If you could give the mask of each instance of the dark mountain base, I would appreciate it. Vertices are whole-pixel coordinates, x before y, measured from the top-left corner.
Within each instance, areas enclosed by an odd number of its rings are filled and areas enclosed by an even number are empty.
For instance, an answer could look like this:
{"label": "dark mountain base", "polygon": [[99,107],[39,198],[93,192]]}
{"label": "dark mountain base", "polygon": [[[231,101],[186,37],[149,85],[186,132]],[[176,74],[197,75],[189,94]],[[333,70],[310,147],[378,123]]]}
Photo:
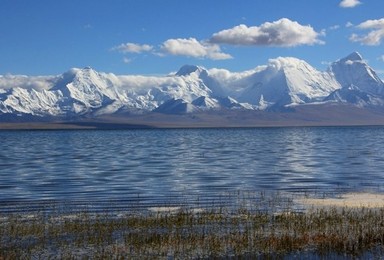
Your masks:
{"label": "dark mountain base", "polygon": [[330,103],[330,104],[305,105],[294,107],[287,112],[273,112],[245,110],[225,110],[209,111],[189,114],[173,115],[168,115],[157,113],[151,113],[139,115],[123,114],[65,120],[59,118],[47,120],[43,118],[35,118],[28,122],[20,122],[1,119],[0,129],[75,129],[134,129],[157,128],[182,128],[249,127],[274,127],[297,126],[343,126],[376,125],[384,125],[384,108],[360,108],[351,105]]}

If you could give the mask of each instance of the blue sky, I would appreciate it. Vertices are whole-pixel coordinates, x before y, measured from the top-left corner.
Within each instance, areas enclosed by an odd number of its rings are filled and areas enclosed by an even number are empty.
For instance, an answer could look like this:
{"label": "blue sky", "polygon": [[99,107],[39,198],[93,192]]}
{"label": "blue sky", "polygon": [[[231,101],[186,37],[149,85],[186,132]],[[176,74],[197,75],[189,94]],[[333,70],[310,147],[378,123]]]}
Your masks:
{"label": "blue sky", "polygon": [[73,67],[80,67],[90,66],[99,71],[121,74],[166,74],[176,70],[184,64],[195,64],[210,68],[224,68],[234,71],[243,71],[266,63],[268,59],[280,56],[291,56],[306,60],[317,69],[324,70],[328,63],[343,57],[357,50],[384,79],[384,0],[270,0],[266,1],[254,0],[196,0],[192,1],[176,0],[69,0],[63,1],[41,0],[36,1],[24,0],[0,0],[0,74],[54,75],[62,73]]}

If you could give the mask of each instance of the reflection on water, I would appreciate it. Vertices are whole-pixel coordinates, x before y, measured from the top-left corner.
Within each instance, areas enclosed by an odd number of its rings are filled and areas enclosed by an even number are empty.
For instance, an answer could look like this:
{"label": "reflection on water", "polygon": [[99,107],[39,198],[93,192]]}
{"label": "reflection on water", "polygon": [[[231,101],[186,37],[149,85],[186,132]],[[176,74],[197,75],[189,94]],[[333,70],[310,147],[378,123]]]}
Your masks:
{"label": "reflection on water", "polygon": [[43,200],[77,200],[92,201],[123,200],[138,196],[149,200],[163,197],[193,194],[202,197],[212,198],[228,191],[248,190],[253,191],[278,190],[287,192],[306,191],[319,191],[336,189],[361,190],[374,189],[379,192],[383,187],[384,151],[384,127],[351,127],[298,128],[213,129],[139,130],[94,131],[90,130],[72,131],[0,131],[0,201]]}

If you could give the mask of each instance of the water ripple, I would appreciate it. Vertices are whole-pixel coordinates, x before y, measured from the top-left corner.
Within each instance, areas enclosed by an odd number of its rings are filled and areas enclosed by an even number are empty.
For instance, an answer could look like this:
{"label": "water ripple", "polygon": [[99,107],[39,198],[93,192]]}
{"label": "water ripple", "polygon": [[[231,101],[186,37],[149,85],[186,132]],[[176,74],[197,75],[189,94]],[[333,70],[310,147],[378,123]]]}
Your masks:
{"label": "water ripple", "polygon": [[39,200],[51,199],[55,200],[78,199],[88,201],[125,199],[138,195],[148,198],[159,198],[174,194],[194,194],[205,197],[215,197],[225,192],[243,190],[261,191],[266,190],[303,191],[336,189],[342,187],[353,187],[353,189],[383,189],[384,177],[382,173],[384,166],[384,127],[344,127],[320,128],[275,128],[229,129],[131,130],[101,131],[0,131],[0,201]]}

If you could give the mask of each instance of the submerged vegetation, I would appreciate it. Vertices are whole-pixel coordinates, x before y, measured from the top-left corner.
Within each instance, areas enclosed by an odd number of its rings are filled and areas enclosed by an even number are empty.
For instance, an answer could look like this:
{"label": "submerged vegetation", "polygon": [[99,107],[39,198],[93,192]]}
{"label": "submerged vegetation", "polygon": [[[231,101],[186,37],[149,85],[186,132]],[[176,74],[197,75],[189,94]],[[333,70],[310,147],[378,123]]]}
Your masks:
{"label": "submerged vegetation", "polygon": [[293,200],[277,196],[270,198],[261,193],[259,198],[254,201],[241,202],[235,205],[227,206],[213,204],[199,208],[186,205],[171,207],[158,207],[102,212],[93,212],[86,208],[71,212],[67,208],[65,212],[52,205],[40,210],[17,213],[0,213],[0,259],[38,259],[54,257],[69,259],[82,257],[123,259],[128,258],[178,258],[235,257],[279,257],[299,255],[314,256],[336,256],[359,257],[380,255],[384,254],[384,208],[352,207],[338,207],[294,209]]}

